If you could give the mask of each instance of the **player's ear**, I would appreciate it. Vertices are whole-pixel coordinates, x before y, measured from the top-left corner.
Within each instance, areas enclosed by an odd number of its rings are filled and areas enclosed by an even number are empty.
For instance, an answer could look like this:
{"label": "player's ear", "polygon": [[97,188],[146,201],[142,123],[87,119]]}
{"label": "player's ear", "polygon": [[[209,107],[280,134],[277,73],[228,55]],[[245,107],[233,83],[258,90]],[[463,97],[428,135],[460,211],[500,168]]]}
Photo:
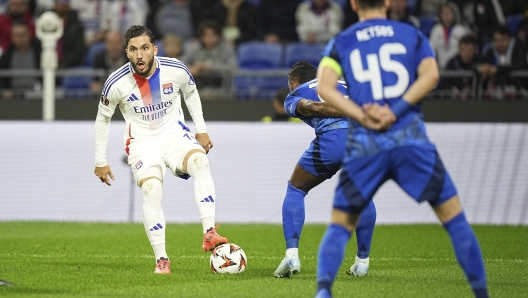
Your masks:
{"label": "player's ear", "polygon": [[390,7],[391,1],[393,0],[385,0],[385,7],[387,11]]}
{"label": "player's ear", "polygon": [[154,44],[154,56],[157,56],[158,50],[158,46],[155,46]]}
{"label": "player's ear", "polygon": [[357,12],[358,8],[357,0],[349,0],[351,4],[351,6],[354,12]]}

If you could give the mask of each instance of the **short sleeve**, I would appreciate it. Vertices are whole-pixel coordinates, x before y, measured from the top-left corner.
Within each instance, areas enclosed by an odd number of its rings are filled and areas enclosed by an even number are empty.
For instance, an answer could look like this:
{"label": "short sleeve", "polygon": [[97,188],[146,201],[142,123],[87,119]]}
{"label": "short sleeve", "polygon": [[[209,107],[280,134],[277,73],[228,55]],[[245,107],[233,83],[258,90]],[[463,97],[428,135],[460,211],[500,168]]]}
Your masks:
{"label": "short sleeve", "polygon": [[420,64],[423,59],[431,57],[434,58],[436,57],[431,45],[428,40],[422,32],[418,30],[416,30],[417,34],[416,49],[415,51],[416,55],[415,57],[416,67]]}
{"label": "short sleeve", "polygon": [[296,109],[299,102],[302,98],[299,93],[294,91],[287,96],[284,103],[285,112],[290,116],[294,117],[299,118],[299,115],[296,114]]}

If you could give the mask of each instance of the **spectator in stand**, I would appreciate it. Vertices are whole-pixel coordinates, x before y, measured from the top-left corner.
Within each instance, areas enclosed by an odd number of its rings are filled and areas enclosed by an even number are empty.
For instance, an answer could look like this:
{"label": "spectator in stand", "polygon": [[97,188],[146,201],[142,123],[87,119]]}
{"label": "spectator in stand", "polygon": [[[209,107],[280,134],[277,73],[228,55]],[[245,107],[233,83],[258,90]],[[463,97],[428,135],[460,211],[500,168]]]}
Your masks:
{"label": "spectator in stand", "polygon": [[[16,22],[12,24],[10,35],[11,36],[10,45],[5,52],[0,58],[0,69],[40,69],[40,64],[41,48],[38,40],[31,38],[31,29],[27,23],[23,22]],[[0,77],[0,89],[2,89],[2,97],[5,99],[10,99],[14,97],[17,91],[30,89],[32,90],[40,83],[38,78],[29,76],[25,77],[16,76],[11,78],[7,77]]]}
{"label": "spectator in stand", "polygon": [[446,4],[447,0],[416,0],[415,12],[413,13],[417,16],[439,16],[440,6]]}
{"label": "spectator in stand", "polygon": [[217,23],[223,25],[222,36],[225,41],[237,44],[249,41],[255,38],[255,9],[253,5],[247,1],[243,0],[218,0],[212,5],[214,14],[213,16]]}
{"label": "spectator in stand", "polygon": [[491,86],[489,86],[492,91],[497,88],[498,97],[505,93],[511,92],[513,88],[519,89],[526,88],[526,80],[518,78],[510,78],[509,76],[512,71],[519,70],[525,70],[527,66],[526,51],[522,43],[517,41],[506,26],[498,26],[493,32],[493,41],[492,46],[485,54],[483,58],[483,63],[478,67],[478,71],[484,79],[490,79]]}
{"label": "spectator in stand", "polygon": [[232,46],[228,43],[222,40],[221,35],[220,28],[216,22],[212,21],[204,21],[198,28],[200,43],[200,47],[190,53],[186,62],[196,82],[198,88],[203,87],[219,87],[221,84],[221,75],[213,73],[207,73],[207,71],[213,71],[232,70],[238,68],[235,52]]}
{"label": "spectator in stand", "polygon": [[258,7],[256,30],[257,38],[266,42],[273,43],[297,41],[298,39],[296,29],[296,25],[295,14],[297,6],[303,0],[261,0]]}
{"label": "spectator in stand", "polygon": [[279,89],[276,93],[272,101],[273,114],[270,117],[269,115],[262,118],[261,119],[262,122],[277,122],[281,121],[298,122],[303,122],[298,118],[290,117],[286,112],[284,107],[284,103],[286,98],[291,91],[287,88]]}
{"label": "spectator in stand", "polygon": [[190,2],[189,0],[169,0],[156,12],[156,26],[158,33],[162,36],[169,34],[179,36],[182,40],[187,41],[194,37],[193,23]]}
{"label": "spectator in stand", "polygon": [[505,17],[513,15],[522,14],[527,10],[528,10],[528,1],[524,0],[500,0],[497,2],[499,2]]}
{"label": "spectator in stand", "polygon": [[54,10],[63,21],[64,30],[62,38],[58,40],[57,49],[58,59],[60,68],[68,68],[82,65],[85,48],[84,33],[84,29],[78,18],[76,11],[70,9],[69,0],[55,0]]}
{"label": "spectator in stand", "polygon": [[444,69],[450,59],[457,55],[458,51],[459,42],[462,37],[468,34],[469,32],[465,26],[459,23],[459,14],[458,9],[453,3],[448,3],[440,7],[439,20],[441,21],[432,28],[429,39],[432,47],[436,54],[439,68]]}
{"label": "spectator in stand", "polygon": [[419,29],[422,27],[418,18],[410,14],[408,7],[408,0],[392,0],[390,4],[390,8],[387,14],[387,18],[396,21],[398,21],[412,25]]}
{"label": "spectator in stand", "polygon": [[[459,44],[459,54],[451,59],[447,64],[446,70],[459,71],[475,71],[478,61],[478,57],[477,53],[478,47],[476,38],[470,35],[468,35],[460,39]],[[453,93],[454,97],[461,99],[469,99],[471,96],[471,90],[473,82],[473,77],[449,77],[442,80],[443,89],[450,89]]]}
{"label": "spectator in stand", "polygon": [[84,30],[84,37],[86,46],[89,46],[97,42],[103,41],[105,36],[104,31],[101,30],[101,4],[102,0],[70,0],[70,9],[77,11],[79,21],[80,21],[83,26]]}
{"label": "spectator in stand", "polygon": [[474,9],[474,28],[478,34],[478,38],[480,45],[491,42],[492,38],[493,30],[501,24],[505,24],[505,18],[501,7],[493,5],[493,0],[475,0]]}
{"label": "spectator in stand", "polygon": [[183,41],[177,36],[170,34],[168,34],[162,39],[163,47],[166,57],[173,58],[175,58],[185,63],[186,63],[186,61],[184,57],[183,46]]}
{"label": "spectator in stand", "polygon": [[[103,69],[109,74],[125,64],[127,62],[127,58],[125,52],[125,47],[123,41],[122,34],[118,31],[108,31],[105,35],[105,50],[97,54],[94,58],[93,69]],[[100,92],[102,89],[102,84],[106,79],[106,77],[103,78],[95,77],[90,86],[90,89],[94,92]]]}
{"label": "spectator in stand", "polygon": [[517,37],[520,41],[524,43],[526,49],[527,48],[528,50],[528,9],[524,14],[524,18],[520,24],[517,30]]}
{"label": "spectator in stand", "polygon": [[312,0],[310,1],[306,1],[298,5],[295,16],[297,21],[296,31],[300,41],[307,43],[326,43],[335,35],[341,31],[343,24],[343,8],[332,0]]}
{"label": "spectator in stand", "polygon": [[34,38],[35,36],[35,26],[31,14],[29,10],[29,6],[26,0],[9,0],[6,11],[5,15],[0,15],[0,53],[7,50],[10,44],[11,40],[11,27],[14,22],[23,22],[27,23],[30,29],[31,37]]}
{"label": "spectator in stand", "polygon": [[118,31],[124,34],[128,28],[129,28],[133,25],[145,25],[147,16],[149,11],[149,5],[146,0],[102,0],[101,3],[100,14],[101,12],[100,21],[100,27],[102,31]]}

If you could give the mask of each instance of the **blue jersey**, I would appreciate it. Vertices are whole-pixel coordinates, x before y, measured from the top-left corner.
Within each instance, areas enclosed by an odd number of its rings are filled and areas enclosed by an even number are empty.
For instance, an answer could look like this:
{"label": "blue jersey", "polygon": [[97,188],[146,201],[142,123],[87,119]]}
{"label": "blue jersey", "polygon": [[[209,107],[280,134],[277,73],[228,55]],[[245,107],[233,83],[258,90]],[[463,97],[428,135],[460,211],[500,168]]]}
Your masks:
{"label": "blue jersey", "polygon": [[[366,103],[375,103],[392,105],[396,99],[401,99],[404,94],[417,77],[417,69],[422,60],[429,57],[436,57],[426,37],[416,28],[407,24],[385,19],[372,19],[357,23],[343,31],[328,43],[323,55],[331,58],[340,64],[348,89],[349,98],[360,106]],[[352,155],[361,155],[370,154],[404,145],[429,142],[426,135],[422,120],[421,109],[421,104],[416,104],[411,111],[401,117],[387,132],[377,132],[371,131],[361,126],[355,121],[351,121],[351,125],[355,128],[349,138],[348,147]]]}
{"label": "blue jersey", "polygon": [[[323,101],[316,92],[317,80],[315,79],[299,86],[290,93],[285,100],[284,107],[287,114],[300,119],[315,129],[316,135],[330,130],[341,128],[348,128],[348,123],[346,118],[315,117],[308,117],[296,114],[296,109],[298,104],[301,99],[306,99],[321,102]],[[337,89],[342,93],[346,95],[347,93],[347,89],[346,85],[342,83],[338,83]]]}

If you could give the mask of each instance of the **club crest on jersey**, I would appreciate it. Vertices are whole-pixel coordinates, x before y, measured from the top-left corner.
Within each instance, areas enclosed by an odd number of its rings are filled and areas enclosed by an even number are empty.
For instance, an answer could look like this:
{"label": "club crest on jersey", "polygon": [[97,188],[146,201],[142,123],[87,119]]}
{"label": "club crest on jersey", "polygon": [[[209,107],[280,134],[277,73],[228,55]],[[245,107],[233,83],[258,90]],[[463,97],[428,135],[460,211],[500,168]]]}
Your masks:
{"label": "club crest on jersey", "polygon": [[166,83],[168,84],[164,84],[162,85],[163,93],[165,94],[169,94],[173,93],[173,87],[172,83]]}
{"label": "club crest on jersey", "polygon": [[109,101],[105,95],[103,94],[101,94],[100,101],[103,105],[107,106],[109,105]]}
{"label": "club crest on jersey", "polygon": [[136,169],[139,170],[143,165],[143,164],[141,160],[139,160],[135,165]]}

